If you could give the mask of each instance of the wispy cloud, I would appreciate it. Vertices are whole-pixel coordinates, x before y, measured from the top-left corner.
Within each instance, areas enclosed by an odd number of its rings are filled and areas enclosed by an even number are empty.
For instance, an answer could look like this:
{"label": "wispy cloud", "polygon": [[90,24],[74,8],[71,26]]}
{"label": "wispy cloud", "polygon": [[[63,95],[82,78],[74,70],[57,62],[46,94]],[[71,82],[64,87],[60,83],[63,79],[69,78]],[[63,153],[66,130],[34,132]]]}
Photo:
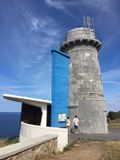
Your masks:
{"label": "wispy cloud", "polygon": [[110,92],[109,95],[107,95],[105,96],[107,108],[108,111],[119,111],[120,109],[120,93],[114,93]]}
{"label": "wispy cloud", "polygon": [[[39,21],[37,18],[32,18],[31,20],[32,28],[30,29],[38,31],[40,26]],[[43,24],[42,24],[43,26],[45,25]]]}
{"label": "wispy cloud", "polygon": [[108,100],[107,103],[107,109],[110,111],[120,111],[120,99],[116,98],[114,99]]}
{"label": "wispy cloud", "polygon": [[101,11],[110,12],[113,10],[113,1],[111,0],[79,0],[81,1],[77,0],[76,1],[72,0],[67,1],[63,0],[45,0],[46,4],[51,7],[58,9],[60,9],[66,11],[67,11],[67,7],[70,6],[82,6],[92,8],[96,10],[100,9],[99,10]]}
{"label": "wispy cloud", "polygon": [[118,82],[114,80],[115,81],[106,80],[102,82],[106,84],[111,84],[115,85],[120,86],[120,82]]}
{"label": "wispy cloud", "polygon": [[109,35],[108,39],[106,39],[104,43],[103,48],[107,47],[115,40],[117,40],[117,38],[120,34],[120,29],[114,33],[110,36]]}
{"label": "wispy cloud", "polygon": [[59,0],[58,1],[54,0],[45,0],[46,3],[51,7],[53,7],[59,9],[66,10],[65,3],[63,1],[59,1]]}
{"label": "wispy cloud", "polygon": [[56,9],[62,10],[68,14],[69,16],[74,17],[72,13],[68,10],[68,6],[75,6],[79,3],[76,1],[72,1],[74,0],[69,1],[59,0],[45,0],[46,4],[50,7],[52,7]]}
{"label": "wispy cloud", "polygon": [[[17,8],[18,12],[15,13],[21,15],[21,19],[19,19],[19,22],[15,25],[10,23],[10,28],[14,28],[15,32],[9,32],[9,37],[8,42],[10,38],[10,41],[8,47],[7,46],[4,56],[5,61],[6,59],[6,67],[11,72],[10,76],[5,73],[1,74],[0,76],[1,86],[0,85],[1,96],[3,93],[7,93],[19,95],[28,96],[30,95],[34,97],[44,98],[46,95],[46,98],[50,99],[51,81],[51,49],[59,47],[59,43],[61,38],[61,29],[58,25],[56,21],[48,15],[38,15],[34,14],[30,7],[30,5],[27,9],[23,4],[24,3],[20,3],[15,7]],[[12,22],[12,16],[11,18],[10,16],[11,20]],[[13,82],[12,80],[17,80]],[[10,50],[9,48],[10,45]]]}
{"label": "wispy cloud", "polygon": [[106,12],[111,12],[113,8],[112,4],[112,0],[82,0],[81,3],[85,6],[87,6],[96,10],[98,10]]}
{"label": "wispy cloud", "polygon": [[[39,15],[39,17],[35,17],[35,16],[31,14],[31,16],[26,20],[30,22],[27,23],[29,23],[30,31],[44,32],[43,31],[45,32],[46,31],[48,35],[49,33],[47,27],[48,29],[48,25],[49,27],[52,31],[53,32],[54,30],[56,34],[56,30],[58,30],[57,25],[55,25],[56,23],[55,22],[51,17],[47,16],[40,17]],[[53,35],[55,34],[51,35],[51,36],[55,36]],[[24,16],[26,16],[25,13]]]}
{"label": "wispy cloud", "polygon": [[[11,40],[10,43],[11,47],[11,51],[12,57],[9,53],[10,49],[6,50],[4,57],[5,58],[7,62],[7,66],[9,66],[11,70],[16,76],[19,80],[23,79],[24,76],[25,80],[28,77],[30,78],[30,74],[34,76],[35,74],[38,75],[40,74],[37,72],[46,72],[42,70],[41,70],[43,63],[43,61],[45,66],[44,68],[46,71],[47,64],[44,63],[46,59],[47,63],[51,63],[50,58],[50,52],[52,48],[56,48],[58,46],[59,48],[59,44],[61,36],[61,31],[60,27],[58,27],[57,23],[54,19],[47,15],[41,16],[43,15],[35,15],[33,11],[30,9],[30,5],[27,9],[22,3],[17,2],[15,3],[19,3],[16,6],[17,9],[22,18],[22,21],[18,20],[20,21],[20,25],[14,25],[15,34],[13,33],[9,33],[9,36]],[[26,78],[25,74],[27,73],[28,75]],[[36,68],[38,68],[39,67],[38,71]],[[29,79],[32,81],[34,80]]]}
{"label": "wispy cloud", "polygon": [[8,93],[12,94],[19,95],[20,92],[19,89],[15,88],[10,88],[7,86],[0,86],[0,96],[1,98],[4,93]]}
{"label": "wispy cloud", "polygon": [[120,84],[119,79],[120,81],[120,69],[114,69],[116,70],[111,70],[107,72],[103,73],[102,74],[102,78],[104,83],[118,84],[116,85]]}
{"label": "wispy cloud", "polygon": [[[40,98],[40,99],[48,99],[51,100],[51,88],[46,86],[43,87],[35,88],[35,89],[29,90],[29,95],[30,97]],[[21,95],[28,96],[28,90],[25,91],[24,94],[22,93]],[[20,94],[19,95],[20,95]]]}
{"label": "wispy cloud", "polygon": [[[32,85],[28,86],[29,85],[23,86],[22,85],[16,86],[0,86],[0,93],[2,97],[2,94],[6,93],[18,95],[27,96],[29,96],[27,95],[40,98],[46,98],[50,99],[51,97],[51,88],[48,83],[47,85],[45,84],[41,84],[43,85],[35,86]],[[29,94],[28,93],[29,91]]]}
{"label": "wispy cloud", "polygon": [[25,88],[23,89],[30,88],[37,88],[42,86],[30,86],[32,85],[28,86],[24,86],[20,85],[22,86],[0,86],[0,89],[4,90],[9,89],[16,89]]}

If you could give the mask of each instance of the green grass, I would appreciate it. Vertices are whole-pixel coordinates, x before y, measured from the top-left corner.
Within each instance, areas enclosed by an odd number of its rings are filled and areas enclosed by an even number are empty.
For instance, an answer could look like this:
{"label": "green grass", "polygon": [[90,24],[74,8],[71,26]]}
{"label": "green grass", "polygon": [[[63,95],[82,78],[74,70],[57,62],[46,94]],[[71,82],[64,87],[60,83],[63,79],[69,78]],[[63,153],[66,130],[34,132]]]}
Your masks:
{"label": "green grass", "polygon": [[8,144],[12,144],[17,143],[19,142],[19,138],[17,137],[11,137],[13,138],[8,138],[7,141]]}
{"label": "green grass", "polygon": [[63,150],[63,152],[65,152],[71,150],[74,146],[74,145],[77,141],[76,139],[76,141],[72,143],[65,146]]}

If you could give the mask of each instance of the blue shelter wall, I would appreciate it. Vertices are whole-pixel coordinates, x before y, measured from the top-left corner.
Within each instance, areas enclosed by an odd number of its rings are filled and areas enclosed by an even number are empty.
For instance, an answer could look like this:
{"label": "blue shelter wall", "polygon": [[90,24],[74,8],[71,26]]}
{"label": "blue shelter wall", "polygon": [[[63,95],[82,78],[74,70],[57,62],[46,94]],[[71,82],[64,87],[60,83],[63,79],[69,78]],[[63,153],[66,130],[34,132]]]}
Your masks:
{"label": "blue shelter wall", "polygon": [[69,56],[62,52],[55,50],[50,51],[52,52],[52,100],[51,117],[51,126],[54,127],[65,127],[65,117],[68,116],[68,88],[69,70]]}

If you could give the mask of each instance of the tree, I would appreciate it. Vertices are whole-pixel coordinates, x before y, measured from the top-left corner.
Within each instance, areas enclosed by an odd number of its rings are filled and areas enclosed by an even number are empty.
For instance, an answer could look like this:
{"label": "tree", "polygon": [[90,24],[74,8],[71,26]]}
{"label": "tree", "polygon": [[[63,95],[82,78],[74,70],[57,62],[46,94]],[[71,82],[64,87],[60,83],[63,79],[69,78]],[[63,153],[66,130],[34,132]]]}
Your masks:
{"label": "tree", "polygon": [[114,120],[120,118],[120,111],[116,112],[111,111],[107,113],[109,114],[106,116],[112,120]]}

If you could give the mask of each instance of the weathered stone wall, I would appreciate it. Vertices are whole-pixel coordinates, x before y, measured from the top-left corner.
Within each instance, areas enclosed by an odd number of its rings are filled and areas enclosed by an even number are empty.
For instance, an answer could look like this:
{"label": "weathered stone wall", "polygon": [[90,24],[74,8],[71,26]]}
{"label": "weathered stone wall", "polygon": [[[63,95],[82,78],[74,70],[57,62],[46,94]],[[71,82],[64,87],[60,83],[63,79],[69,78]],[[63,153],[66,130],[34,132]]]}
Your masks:
{"label": "weathered stone wall", "polygon": [[101,74],[98,59],[98,51],[101,46],[101,41],[97,40],[94,34],[94,30],[90,29],[87,30],[85,29],[81,27],[72,30],[68,32],[68,34],[64,42],[61,47],[61,50],[67,53],[70,57],[70,63],[69,67],[70,71],[69,84],[69,115],[72,120],[75,115],[77,115],[80,120],[80,131],[86,133],[107,133],[107,124],[105,112],[106,108],[103,94],[103,90],[101,80]]}
{"label": "weathered stone wall", "polygon": [[70,75],[69,98],[69,106],[72,106],[72,104],[78,104],[78,108],[76,109],[75,110],[75,106],[72,112],[70,108],[70,117],[74,118],[74,115],[78,115],[78,117],[80,120],[80,128],[82,132],[89,133],[102,133],[106,132],[106,128],[105,123],[106,125],[105,112],[105,104],[103,94],[103,90],[101,82],[100,73],[100,68],[98,62],[98,54],[96,48],[94,48],[90,46],[77,46],[69,51],[68,52],[71,57]]}
{"label": "weathered stone wall", "polygon": [[[13,145],[4,147],[3,152],[2,151],[2,147],[0,150],[0,159],[9,160],[33,160],[38,159],[36,158],[42,155],[47,155],[54,152],[55,150],[56,152],[57,146],[57,136],[56,138],[54,137],[53,139],[45,141],[39,144],[32,145],[30,148],[29,145],[31,145],[31,143],[28,141],[25,142],[20,144],[15,144],[15,150]],[[28,146],[27,147],[23,144],[27,143],[29,142]],[[5,153],[7,154],[4,154],[5,150],[4,152],[5,149],[9,151],[7,152]],[[16,151],[17,145],[18,147],[18,151]],[[18,146],[21,145],[21,148]],[[39,139],[38,140],[39,142]]]}
{"label": "weathered stone wall", "polygon": [[32,148],[25,151],[19,153],[15,155],[13,155],[7,158],[4,159],[7,160],[34,160],[41,155],[47,155],[55,151],[57,142],[57,140],[53,139],[55,140],[51,140],[40,145],[33,147]]}

